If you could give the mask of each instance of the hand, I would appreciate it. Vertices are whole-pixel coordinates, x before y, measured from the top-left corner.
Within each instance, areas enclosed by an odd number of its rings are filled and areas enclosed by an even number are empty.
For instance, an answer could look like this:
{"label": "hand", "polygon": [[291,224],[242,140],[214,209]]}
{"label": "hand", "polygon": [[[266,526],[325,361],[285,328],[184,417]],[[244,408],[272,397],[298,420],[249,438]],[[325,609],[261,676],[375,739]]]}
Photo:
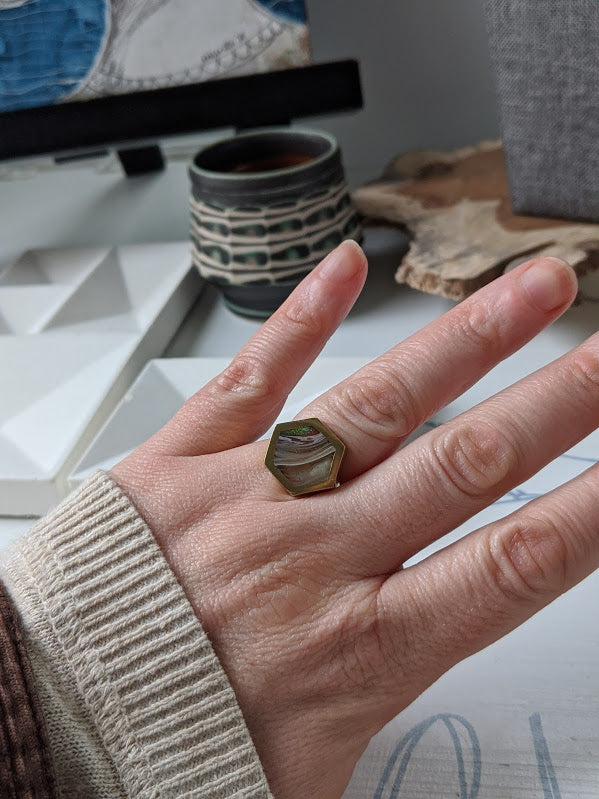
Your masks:
{"label": "hand", "polygon": [[480,529],[409,568],[401,568],[409,558],[520,483],[594,429],[599,422],[599,334],[565,356],[457,418],[398,449],[409,434],[565,310],[577,292],[574,272],[561,261],[546,258],[522,265],[486,287],[316,400],[299,417],[318,416],[348,445],[339,489],[299,498],[290,497],[263,465],[267,441],[254,441],[273,423],[290,391],[348,311],[363,285],[367,266],[358,245],[346,242],[315,269],[218,377],[200,390],[162,430],[117,466],[112,474],[149,524],[211,640],[233,686],[274,793],[280,799],[340,797],[370,737],[453,665],[506,633],[599,566],[599,471],[595,468],[503,520]]}

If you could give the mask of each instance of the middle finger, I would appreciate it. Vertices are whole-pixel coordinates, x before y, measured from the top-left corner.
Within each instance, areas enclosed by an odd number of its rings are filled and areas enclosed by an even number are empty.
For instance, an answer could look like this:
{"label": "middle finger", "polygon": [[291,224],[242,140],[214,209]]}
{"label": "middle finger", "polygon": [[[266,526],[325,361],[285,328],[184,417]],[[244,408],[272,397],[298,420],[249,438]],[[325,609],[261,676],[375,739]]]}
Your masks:
{"label": "middle finger", "polygon": [[565,311],[576,295],[577,280],[573,270],[560,259],[542,258],[524,264],[479,290],[469,298],[314,401],[300,414],[303,418],[318,417],[343,440],[347,449],[340,479],[344,482],[369,469],[389,456],[415,430],[427,419],[470,387],[499,362],[521,347]]}

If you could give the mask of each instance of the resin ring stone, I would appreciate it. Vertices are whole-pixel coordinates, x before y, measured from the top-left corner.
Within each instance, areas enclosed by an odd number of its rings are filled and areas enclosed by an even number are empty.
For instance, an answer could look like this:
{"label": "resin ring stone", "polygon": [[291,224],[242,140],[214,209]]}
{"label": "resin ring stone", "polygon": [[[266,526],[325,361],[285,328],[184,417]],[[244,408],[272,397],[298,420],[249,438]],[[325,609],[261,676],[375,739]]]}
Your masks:
{"label": "resin ring stone", "polygon": [[345,450],[345,444],[317,418],[312,418],[278,424],[274,429],[265,458],[265,465],[289,493],[296,496],[334,488],[337,484],[337,477]]}

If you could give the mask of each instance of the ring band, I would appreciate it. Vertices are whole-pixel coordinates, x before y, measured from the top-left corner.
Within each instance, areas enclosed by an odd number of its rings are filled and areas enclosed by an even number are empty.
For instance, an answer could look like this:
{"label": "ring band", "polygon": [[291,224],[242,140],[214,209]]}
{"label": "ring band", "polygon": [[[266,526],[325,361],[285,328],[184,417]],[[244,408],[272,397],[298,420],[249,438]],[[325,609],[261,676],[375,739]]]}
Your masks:
{"label": "ring band", "polygon": [[345,444],[324,424],[316,418],[311,418],[277,424],[272,434],[265,458],[265,465],[287,491],[294,496],[298,496],[334,488],[338,485],[337,478],[345,451]]}

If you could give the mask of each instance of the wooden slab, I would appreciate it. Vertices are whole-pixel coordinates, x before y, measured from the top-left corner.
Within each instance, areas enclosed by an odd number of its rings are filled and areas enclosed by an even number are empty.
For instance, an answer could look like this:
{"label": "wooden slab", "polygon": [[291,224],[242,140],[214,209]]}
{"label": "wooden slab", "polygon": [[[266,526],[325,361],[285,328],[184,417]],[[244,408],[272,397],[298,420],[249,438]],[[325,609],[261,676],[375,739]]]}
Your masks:
{"label": "wooden slab", "polygon": [[411,244],[396,273],[396,280],[420,290],[457,300],[462,299],[512,266],[534,255],[554,255],[566,259],[581,276],[590,270],[599,268],[599,225],[568,222],[562,220],[516,215],[512,213],[503,151],[500,142],[494,141],[450,152],[412,151],[399,156],[388,166],[380,180],[355,191],[352,196],[357,208],[370,222],[401,227],[412,238]]}

